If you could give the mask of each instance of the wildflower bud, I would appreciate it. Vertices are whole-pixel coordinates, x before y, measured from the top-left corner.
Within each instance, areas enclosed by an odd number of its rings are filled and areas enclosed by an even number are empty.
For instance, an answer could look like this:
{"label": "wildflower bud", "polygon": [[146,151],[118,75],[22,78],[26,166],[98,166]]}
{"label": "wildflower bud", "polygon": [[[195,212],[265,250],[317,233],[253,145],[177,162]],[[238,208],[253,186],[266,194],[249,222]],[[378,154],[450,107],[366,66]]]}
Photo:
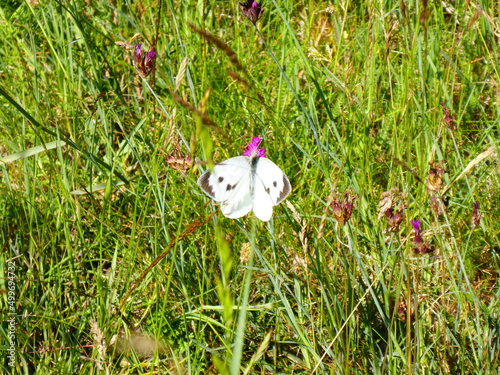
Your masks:
{"label": "wildflower bud", "polygon": [[420,228],[421,224],[420,220],[413,220],[410,222],[413,227],[415,232],[414,243],[417,245],[421,245],[423,242],[423,240],[421,236],[421,232]]}
{"label": "wildflower bud", "polygon": [[401,212],[399,210],[394,213],[394,209],[390,208],[385,212],[385,216],[387,220],[389,225],[390,231],[397,231],[402,220],[403,220],[403,216]]}
{"label": "wildflower bud", "polygon": [[421,234],[421,224],[420,220],[413,220],[410,222],[413,227],[415,232],[413,252],[416,254],[425,254],[430,253],[434,251],[434,247],[430,244],[428,242],[424,242],[424,241]]}
{"label": "wildflower bud", "polygon": [[330,206],[333,211],[333,215],[340,224],[343,225],[349,220],[352,214],[353,208],[353,203],[357,196],[355,195],[350,195],[347,191],[344,195],[342,200],[336,197],[333,200]]}
{"label": "wildflower bud", "polygon": [[251,0],[249,0],[244,3],[240,2],[239,5],[242,12],[244,16],[250,20],[251,22],[255,24],[261,17],[263,13],[263,9],[257,1]]}
{"label": "wildflower bud", "polygon": [[440,103],[443,108],[443,120],[445,127],[451,130],[454,130],[455,128],[455,124],[454,119],[451,114],[451,110],[446,107],[444,101],[440,102]]}
{"label": "wildflower bud", "polygon": [[442,189],[443,178],[446,171],[445,170],[441,162],[429,162],[430,167],[428,177],[426,183],[427,188],[431,191],[436,191]]}
{"label": "wildflower bud", "polygon": [[134,65],[136,66],[140,66],[142,63],[142,46],[141,44],[137,44],[135,45],[134,56]]}
{"label": "wildflower bud", "polygon": [[150,69],[148,70],[151,71],[153,67],[154,61],[156,54],[156,52],[154,51],[150,51],[145,55],[144,64],[146,69]]}
{"label": "wildflower bud", "polygon": [[155,62],[156,52],[152,50],[148,52],[143,55],[142,46],[141,44],[136,44],[134,52],[134,65],[138,71],[141,77],[145,78],[153,71]]}

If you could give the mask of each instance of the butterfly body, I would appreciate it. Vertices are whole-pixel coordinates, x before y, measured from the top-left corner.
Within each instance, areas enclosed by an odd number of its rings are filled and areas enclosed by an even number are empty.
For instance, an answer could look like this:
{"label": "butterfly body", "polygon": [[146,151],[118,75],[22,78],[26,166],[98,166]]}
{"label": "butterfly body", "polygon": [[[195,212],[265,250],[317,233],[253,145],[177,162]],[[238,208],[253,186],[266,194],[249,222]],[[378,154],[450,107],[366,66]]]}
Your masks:
{"label": "butterfly body", "polygon": [[272,215],[272,207],[284,200],[291,190],[291,186],[287,177],[276,164],[264,157],[252,156],[237,156],[215,165],[213,171],[207,170],[198,180],[198,184],[206,194],[216,201],[221,203],[221,211],[228,218],[239,218],[253,210],[254,214],[262,221],[269,221]]}

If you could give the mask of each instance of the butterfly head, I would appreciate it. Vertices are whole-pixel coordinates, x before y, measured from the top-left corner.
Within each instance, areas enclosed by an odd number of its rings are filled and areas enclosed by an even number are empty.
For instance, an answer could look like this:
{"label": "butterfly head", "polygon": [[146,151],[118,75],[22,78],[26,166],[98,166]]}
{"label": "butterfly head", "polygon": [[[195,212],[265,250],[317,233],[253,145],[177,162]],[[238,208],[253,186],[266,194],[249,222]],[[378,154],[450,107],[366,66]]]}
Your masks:
{"label": "butterfly head", "polygon": [[262,157],[266,158],[265,152],[264,148],[259,149],[258,147],[262,141],[262,139],[258,137],[253,137],[249,144],[246,146],[246,150],[244,151],[243,155],[249,157]]}

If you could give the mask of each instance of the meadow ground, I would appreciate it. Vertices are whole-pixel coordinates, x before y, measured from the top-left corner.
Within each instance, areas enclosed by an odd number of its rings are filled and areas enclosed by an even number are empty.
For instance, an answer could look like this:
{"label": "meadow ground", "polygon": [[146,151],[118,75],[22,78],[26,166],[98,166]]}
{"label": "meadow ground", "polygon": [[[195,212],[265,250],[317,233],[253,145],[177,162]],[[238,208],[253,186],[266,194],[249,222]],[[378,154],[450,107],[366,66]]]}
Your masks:
{"label": "meadow ground", "polygon": [[[13,0],[0,2],[0,313],[1,373],[23,374],[498,374],[500,370],[500,175],[499,171],[500,107],[500,4],[496,1],[352,1],[264,0],[262,14],[256,5],[242,9],[236,1],[70,1]],[[293,189],[286,201],[275,207],[273,219],[265,224],[251,214],[236,220],[226,218],[195,182],[208,165],[238,155],[253,136],[262,136],[267,155],[288,175]]]}

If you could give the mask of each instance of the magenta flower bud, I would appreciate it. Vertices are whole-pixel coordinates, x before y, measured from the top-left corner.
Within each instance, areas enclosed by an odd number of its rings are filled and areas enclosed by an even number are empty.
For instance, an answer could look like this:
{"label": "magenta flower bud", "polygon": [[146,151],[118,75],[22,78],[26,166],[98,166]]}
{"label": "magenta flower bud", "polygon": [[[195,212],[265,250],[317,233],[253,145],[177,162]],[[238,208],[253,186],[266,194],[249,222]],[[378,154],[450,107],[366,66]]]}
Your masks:
{"label": "magenta flower bud", "polygon": [[420,231],[421,222],[418,220],[414,220],[410,221],[410,222],[416,232],[419,233]]}
{"label": "magenta flower bud", "polygon": [[330,207],[333,211],[333,215],[340,224],[340,225],[344,225],[350,218],[354,207],[353,203],[357,196],[349,193],[345,192],[342,200],[336,197],[331,201]]}
{"label": "magenta flower bud", "polygon": [[429,243],[424,241],[421,235],[421,224],[420,220],[412,220],[411,223],[415,231],[414,245],[413,250],[415,254],[425,254],[430,253],[435,251],[434,247]]}
{"label": "magenta flower bud", "polygon": [[415,231],[415,236],[414,243],[417,245],[419,245],[423,243],[423,240],[421,236],[420,229],[421,224],[420,220],[413,220],[410,222],[413,227]]}
{"label": "magenta flower bud", "polygon": [[156,52],[152,50],[148,52],[143,55],[142,48],[142,44],[136,44],[134,54],[134,65],[138,71],[140,75],[144,78],[148,76],[152,71],[154,67]]}
{"label": "magenta flower bud", "polygon": [[251,22],[255,24],[261,17],[263,13],[263,9],[257,1],[251,0],[249,0],[244,3],[239,3],[240,8],[244,16],[250,20]]}
{"label": "magenta flower bud", "polygon": [[146,53],[145,60],[144,59],[146,68],[152,68],[156,54],[156,52],[154,51],[148,51],[150,52]]}
{"label": "magenta flower bud", "polygon": [[335,201],[333,202],[332,203],[332,207],[334,214],[334,216],[338,218],[339,221],[342,220],[342,207],[340,203],[341,202]]}
{"label": "magenta flower bud", "polygon": [[142,63],[142,46],[141,44],[137,44],[135,45],[134,58],[134,63],[137,67],[138,66]]}

